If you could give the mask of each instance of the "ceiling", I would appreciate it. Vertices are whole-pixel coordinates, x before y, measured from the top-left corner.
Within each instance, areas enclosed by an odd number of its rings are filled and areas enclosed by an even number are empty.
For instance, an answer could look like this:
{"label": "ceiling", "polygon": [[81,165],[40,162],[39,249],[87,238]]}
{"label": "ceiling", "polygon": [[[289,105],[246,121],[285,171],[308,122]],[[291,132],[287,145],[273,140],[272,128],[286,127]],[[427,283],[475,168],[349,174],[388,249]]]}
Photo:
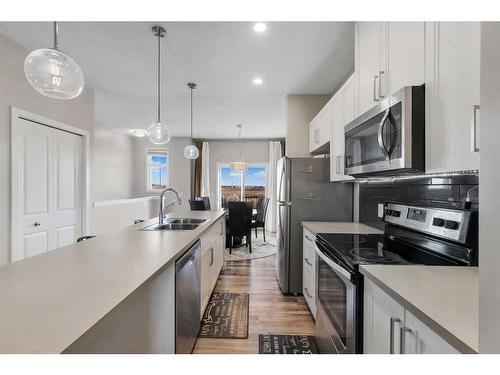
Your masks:
{"label": "ceiling", "polygon": [[[354,69],[354,24],[349,22],[269,22],[265,32],[257,33],[250,22],[64,22],[59,25],[59,48],[75,59],[83,69],[87,84],[95,90],[96,121],[106,126],[127,130],[135,128],[145,129],[155,119],[156,71],[156,42],[150,29],[155,23],[167,28],[167,37],[163,40],[162,118],[171,128],[173,136],[189,136],[189,90],[186,82],[195,82],[198,86],[194,93],[194,138],[234,138],[239,134],[235,124],[243,123],[242,138],[272,138],[285,136],[286,108],[286,94],[331,94]],[[0,33],[29,50],[52,45],[52,25],[48,22],[0,22]],[[263,85],[253,85],[254,77],[262,77]]]}

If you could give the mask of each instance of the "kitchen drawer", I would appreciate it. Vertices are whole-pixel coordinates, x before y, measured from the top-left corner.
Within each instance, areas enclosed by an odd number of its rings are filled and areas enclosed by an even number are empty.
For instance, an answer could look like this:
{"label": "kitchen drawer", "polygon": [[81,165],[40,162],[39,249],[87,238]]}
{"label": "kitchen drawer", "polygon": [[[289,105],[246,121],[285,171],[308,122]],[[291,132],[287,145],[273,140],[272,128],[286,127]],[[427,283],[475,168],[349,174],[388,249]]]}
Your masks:
{"label": "kitchen drawer", "polygon": [[305,299],[314,318],[316,318],[316,285],[315,278],[308,272],[303,272],[303,294]]}

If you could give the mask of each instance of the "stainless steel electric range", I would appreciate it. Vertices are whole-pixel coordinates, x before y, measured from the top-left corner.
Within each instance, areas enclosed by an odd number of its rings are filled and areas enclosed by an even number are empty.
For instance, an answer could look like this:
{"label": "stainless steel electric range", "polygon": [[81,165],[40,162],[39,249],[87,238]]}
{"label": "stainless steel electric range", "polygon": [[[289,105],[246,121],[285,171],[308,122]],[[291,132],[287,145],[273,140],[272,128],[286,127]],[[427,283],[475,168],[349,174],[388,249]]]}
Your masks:
{"label": "stainless steel electric range", "polygon": [[316,340],[321,353],[362,353],[362,344],[363,278],[359,271],[359,265],[378,264],[396,265],[409,264],[457,266],[477,266],[477,213],[469,210],[455,210],[415,206],[406,204],[386,203],[383,220],[386,224],[384,234],[318,234],[315,242],[317,257],[317,301]]}

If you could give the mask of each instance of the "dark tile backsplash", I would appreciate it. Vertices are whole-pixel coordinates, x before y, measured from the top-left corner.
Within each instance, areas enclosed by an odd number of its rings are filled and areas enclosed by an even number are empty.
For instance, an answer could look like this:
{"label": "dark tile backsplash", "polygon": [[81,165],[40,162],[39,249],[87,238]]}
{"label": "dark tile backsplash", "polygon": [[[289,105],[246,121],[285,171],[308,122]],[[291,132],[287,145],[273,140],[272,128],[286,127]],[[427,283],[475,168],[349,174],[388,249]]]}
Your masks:
{"label": "dark tile backsplash", "polygon": [[[365,183],[360,183],[359,196],[359,218],[360,222],[382,229],[385,225],[377,215],[378,207],[378,203],[382,204],[388,201],[402,202],[419,205],[428,206],[450,208],[461,208],[466,196],[468,190],[475,187],[479,182],[479,177],[476,175],[460,175],[462,176],[426,177],[411,179],[403,179],[387,182]],[[475,189],[470,192],[470,196],[472,204],[472,209],[478,210],[478,189]]]}

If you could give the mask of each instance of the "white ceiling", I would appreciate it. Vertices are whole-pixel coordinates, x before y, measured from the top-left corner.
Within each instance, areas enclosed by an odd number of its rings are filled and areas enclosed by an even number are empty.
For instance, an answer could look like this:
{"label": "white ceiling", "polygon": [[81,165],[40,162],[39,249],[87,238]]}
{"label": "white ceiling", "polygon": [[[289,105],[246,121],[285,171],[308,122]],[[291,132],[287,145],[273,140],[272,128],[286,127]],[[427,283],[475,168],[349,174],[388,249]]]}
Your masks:
{"label": "white ceiling", "polygon": [[[287,94],[330,94],[354,69],[354,26],[349,22],[270,22],[265,33],[256,33],[250,22],[159,22],[167,31],[162,52],[163,83],[162,118],[171,128],[173,136],[187,136],[189,132],[189,91],[186,82],[197,82],[198,88],[194,93],[194,136],[202,138],[234,138],[237,134],[236,123],[243,123],[242,138],[265,138],[284,137],[286,116],[285,98]],[[95,90],[96,120],[104,125],[122,129],[145,128],[155,119],[156,67],[156,42],[150,28],[157,23],[139,22],[64,22],[59,25],[59,48],[74,58],[83,69],[87,83]],[[52,45],[52,25],[48,22],[0,22],[0,33],[29,50]],[[258,76],[265,80],[261,86],[255,86],[251,81]]]}

